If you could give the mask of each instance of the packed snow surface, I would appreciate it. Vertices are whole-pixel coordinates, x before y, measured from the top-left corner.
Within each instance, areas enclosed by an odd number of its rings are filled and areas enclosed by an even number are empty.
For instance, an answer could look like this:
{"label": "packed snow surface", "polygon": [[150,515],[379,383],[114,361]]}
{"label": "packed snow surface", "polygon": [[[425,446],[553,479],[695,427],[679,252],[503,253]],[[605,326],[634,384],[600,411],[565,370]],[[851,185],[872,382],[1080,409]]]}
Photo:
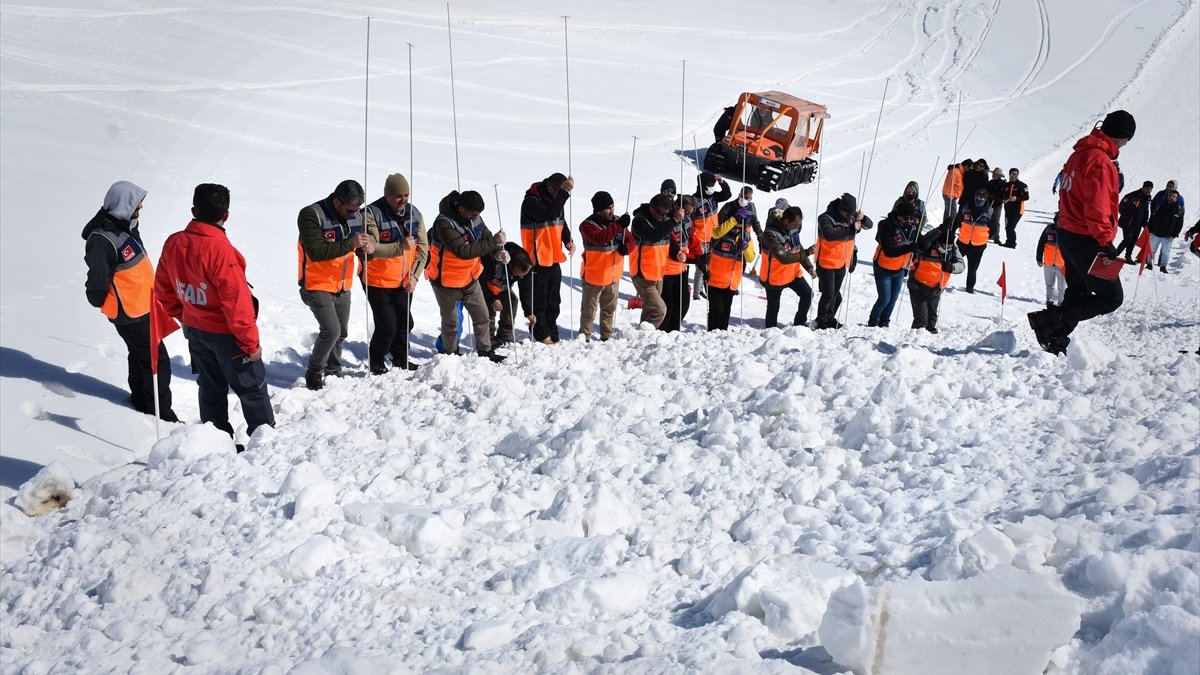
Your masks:
{"label": "packed snow surface", "polygon": [[[1136,115],[1139,131],[1120,156],[1128,187],[1175,178],[1196,209],[1200,189],[1200,6],[1187,0],[999,3],[953,2],[724,3],[452,3],[454,109],[444,3],[133,6],[62,0],[0,6],[0,219],[7,228],[0,275],[0,661],[5,672],[685,672],[1198,674],[1200,665],[1200,264],[1177,239],[1166,273],[1125,270],[1126,305],[1081,327],[1064,357],[1041,352],[1023,318],[1046,298],[1033,246],[1057,204],[1049,188],[1071,145],[1111,108]],[[625,280],[614,341],[574,339],[579,283],[564,289],[561,345],[516,344],[505,363],[434,355],[437,307],[426,284],[415,293],[414,371],[366,377],[366,300],[358,289],[346,353],[351,373],[312,393],[301,382],[316,323],[295,293],[295,214],[346,178],[363,180],[365,15],[372,16],[366,192],[374,199],[389,172],[409,174],[415,202],[431,222],[439,198],[459,186],[483,193],[488,225],[514,233],[525,187],[555,171],[572,171],[578,183],[569,218],[577,224],[598,189],[636,207],[668,177],[691,187],[717,115],[743,91],[781,90],[830,106],[818,183],[755,196],[760,215],[780,196],[804,208],[806,244],[828,199],[851,191],[877,220],[912,179],[940,218],[942,171],[953,155],[1019,167],[1032,192],[1015,249],[988,247],[974,295],[956,277],[943,297],[939,335],[910,331],[907,297],[886,329],[867,329],[874,232],[862,232],[844,330],[762,329],[762,286],[747,278],[729,332],[704,332],[705,301],[695,302],[680,334],[642,329]],[[263,305],[259,322],[278,425],[235,441],[199,419],[183,336],[170,336],[177,413],[192,424],[156,426],[124,405],[125,345],[84,297],[81,229],[112,182],[124,178],[149,190],[140,222],[151,253],[186,223],[194,184],[221,181],[234,193],[229,229]],[[569,39],[571,128],[566,123],[564,12]],[[1004,307],[993,284],[1004,263],[1009,285]]]}

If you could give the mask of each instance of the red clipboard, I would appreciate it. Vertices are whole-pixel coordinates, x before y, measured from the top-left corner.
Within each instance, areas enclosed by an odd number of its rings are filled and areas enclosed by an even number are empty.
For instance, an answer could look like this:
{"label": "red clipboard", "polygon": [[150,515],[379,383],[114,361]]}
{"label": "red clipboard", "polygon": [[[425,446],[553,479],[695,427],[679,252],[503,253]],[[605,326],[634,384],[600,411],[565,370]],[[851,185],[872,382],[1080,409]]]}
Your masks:
{"label": "red clipboard", "polygon": [[1098,253],[1088,271],[1088,275],[1109,280],[1117,280],[1120,272],[1125,263],[1120,259],[1110,259],[1102,253]]}

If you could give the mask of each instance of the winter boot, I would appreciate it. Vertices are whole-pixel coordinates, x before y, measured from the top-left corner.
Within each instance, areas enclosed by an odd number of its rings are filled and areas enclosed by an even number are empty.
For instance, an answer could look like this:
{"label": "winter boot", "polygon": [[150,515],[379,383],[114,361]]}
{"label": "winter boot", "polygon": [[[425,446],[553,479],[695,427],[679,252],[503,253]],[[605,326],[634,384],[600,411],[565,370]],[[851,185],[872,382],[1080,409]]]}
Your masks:
{"label": "winter boot", "polygon": [[308,371],[305,375],[305,385],[307,389],[315,391],[322,389],[324,385],[324,377],[321,371]]}

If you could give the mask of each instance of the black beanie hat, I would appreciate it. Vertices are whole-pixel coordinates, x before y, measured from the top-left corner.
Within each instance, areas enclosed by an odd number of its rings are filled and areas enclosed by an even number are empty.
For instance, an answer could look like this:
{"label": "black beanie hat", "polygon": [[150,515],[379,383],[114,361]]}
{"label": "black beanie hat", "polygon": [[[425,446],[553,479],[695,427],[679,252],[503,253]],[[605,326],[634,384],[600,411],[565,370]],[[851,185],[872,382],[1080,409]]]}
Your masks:
{"label": "black beanie hat", "polygon": [[894,215],[898,217],[915,217],[916,213],[916,209],[912,203],[905,200],[900,200],[893,210]]}
{"label": "black beanie hat", "polygon": [[855,197],[848,193],[844,193],[837,199],[837,208],[842,211],[854,214],[857,210],[857,203]]}
{"label": "black beanie hat", "polygon": [[710,187],[717,182],[716,176],[712,173],[707,171],[703,171],[701,175],[701,181],[702,185],[706,187]]}
{"label": "black beanie hat", "polygon": [[1110,137],[1116,139],[1130,139],[1134,136],[1136,125],[1134,118],[1131,114],[1123,110],[1116,110],[1108,114],[1105,118],[1100,127],[1103,132]]}
{"label": "black beanie hat", "polygon": [[614,205],[614,200],[608,192],[604,191],[598,191],[591,197],[591,203],[594,211],[599,211]]}
{"label": "black beanie hat", "polygon": [[672,179],[668,178],[663,181],[660,186],[660,192],[666,194],[674,195],[678,192],[676,184]]}

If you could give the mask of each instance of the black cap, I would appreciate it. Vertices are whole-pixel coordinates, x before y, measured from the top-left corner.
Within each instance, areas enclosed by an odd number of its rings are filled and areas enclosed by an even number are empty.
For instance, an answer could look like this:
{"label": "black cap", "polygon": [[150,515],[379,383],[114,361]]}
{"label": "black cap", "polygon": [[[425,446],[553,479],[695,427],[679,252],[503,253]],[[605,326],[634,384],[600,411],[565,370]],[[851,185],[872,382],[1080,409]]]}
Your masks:
{"label": "black cap", "polygon": [[1133,116],[1129,113],[1123,110],[1116,110],[1108,114],[1105,118],[1100,127],[1103,132],[1110,137],[1116,139],[1129,139],[1133,138],[1136,128],[1136,124]]}
{"label": "black cap", "polygon": [[614,205],[614,200],[610,193],[603,191],[598,191],[591,197],[591,203],[594,211],[599,211]]}

